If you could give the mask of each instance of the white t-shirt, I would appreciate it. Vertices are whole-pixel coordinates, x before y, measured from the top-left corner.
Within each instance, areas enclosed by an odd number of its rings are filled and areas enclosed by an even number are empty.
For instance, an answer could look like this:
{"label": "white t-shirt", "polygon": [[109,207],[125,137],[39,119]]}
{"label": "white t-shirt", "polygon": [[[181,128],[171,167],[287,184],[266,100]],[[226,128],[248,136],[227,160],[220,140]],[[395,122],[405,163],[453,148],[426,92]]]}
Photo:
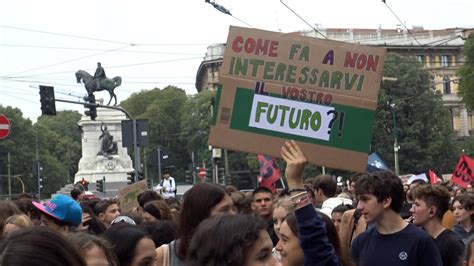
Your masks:
{"label": "white t-shirt", "polygon": [[338,197],[331,197],[333,198],[329,198],[325,201],[323,203],[320,210],[323,213],[331,217],[332,211],[336,206],[343,204],[345,205],[346,204],[352,205],[352,200],[346,198]]}
{"label": "white t-shirt", "polygon": [[156,191],[160,191],[163,187],[162,194],[165,199],[172,197],[173,199],[175,196],[176,184],[174,178],[170,176],[168,179],[162,179],[161,183],[157,186],[155,188]]}

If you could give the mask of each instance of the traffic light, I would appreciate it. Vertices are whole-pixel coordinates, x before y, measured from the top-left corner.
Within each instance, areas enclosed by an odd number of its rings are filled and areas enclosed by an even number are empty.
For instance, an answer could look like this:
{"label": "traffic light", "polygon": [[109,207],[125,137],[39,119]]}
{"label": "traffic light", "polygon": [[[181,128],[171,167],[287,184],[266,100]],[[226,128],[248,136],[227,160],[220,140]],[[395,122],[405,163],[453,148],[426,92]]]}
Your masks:
{"label": "traffic light", "polygon": [[94,104],[94,106],[88,105],[83,105],[87,108],[89,108],[89,110],[87,110],[83,113],[87,116],[90,116],[91,120],[95,120],[97,116],[97,107],[95,106],[96,102],[95,101],[95,96],[92,94],[87,95],[89,96],[84,96],[83,100],[84,99],[87,102],[91,104]]}
{"label": "traffic light", "polygon": [[43,175],[43,168],[40,162],[39,161],[35,161],[37,162],[34,162],[32,167],[33,177],[33,187],[37,187],[38,191],[37,190],[38,194],[43,188],[43,181],[45,178]]}
{"label": "traffic light", "polygon": [[224,185],[226,185],[226,179],[225,172],[225,168],[221,167],[219,168],[218,169],[218,183]]}
{"label": "traffic light", "polygon": [[135,181],[135,173],[136,175],[135,171],[130,171],[132,172],[128,172],[127,175],[128,185],[135,183],[136,179]]}
{"label": "traffic light", "polygon": [[205,178],[207,182],[213,182],[213,169],[211,168],[207,168],[205,169],[206,175],[206,177]]}
{"label": "traffic light", "polygon": [[83,187],[85,191],[88,191],[88,188],[89,182],[83,178],[82,179],[83,180],[79,181],[79,182]]}
{"label": "traffic light", "polygon": [[42,115],[56,115],[55,101],[54,92],[54,87],[50,86],[45,86],[41,85],[39,86],[40,92],[40,99],[41,105]]}
{"label": "traffic light", "polygon": [[96,181],[96,191],[102,192],[105,193],[105,177],[104,175],[103,179],[100,179]]}
{"label": "traffic light", "polygon": [[193,174],[191,170],[185,170],[185,182],[191,184],[193,183]]}

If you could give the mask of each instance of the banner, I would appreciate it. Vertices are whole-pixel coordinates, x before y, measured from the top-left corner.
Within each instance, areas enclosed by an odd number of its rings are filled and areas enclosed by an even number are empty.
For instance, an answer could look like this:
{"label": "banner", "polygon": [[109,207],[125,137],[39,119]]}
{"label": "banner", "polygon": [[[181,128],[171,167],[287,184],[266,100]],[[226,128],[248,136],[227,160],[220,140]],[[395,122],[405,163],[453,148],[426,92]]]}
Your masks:
{"label": "banner", "polygon": [[275,159],[270,156],[266,155],[262,155],[260,153],[257,157],[260,167],[260,174],[261,180],[260,184],[261,186],[269,188],[274,193],[276,193],[276,182],[280,179],[281,175],[281,173],[276,163]]}
{"label": "banner", "polygon": [[369,150],[386,49],[381,47],[367,46],[260,30],[237,27],[231,27],[229,33],[222,66],[220,70],[219,80],[222,85],[218,90],[215,98],[214,115],[208,143],[213,146],[257,154],[267,154],[274,157],[280,157],[280,150],[286,140],[294,139],[303,148],[310,162],[328,167],[356,171],[365,171],[367,166],[367,154]]}
{"label": "banner", "polygon": [[147,185],[146,180],[141,180],[143,181],[136,182],[130,185],[125,186],[118,190],[117,195],[117,197],[120,203],[120,208],[122,212],[128,212],[139,206],[138,204],[137,197],[139,194],[147,190]]}
{"label": "banner", "polygon": [[473,176],[472,178],[474,171],[474,160],[471,158],[463,154],[460,158],[452,177],[453,182],[463,188],[466,188],[468,184],[469,184],[474,181]]}
{"label": "banner", "polygon": [[388,171],[389,169],[388,167],[382,158],[375,152],[371,154],[370,154],[368,158],[368,162],[367,169],[368,172],[383,171]]}
{"label": "banner", "polygon": [[429,168],[429,172],[430,182],[432,184],[437,184],[439,180],[441,180],[436,174],[435,172],[430,169]]}

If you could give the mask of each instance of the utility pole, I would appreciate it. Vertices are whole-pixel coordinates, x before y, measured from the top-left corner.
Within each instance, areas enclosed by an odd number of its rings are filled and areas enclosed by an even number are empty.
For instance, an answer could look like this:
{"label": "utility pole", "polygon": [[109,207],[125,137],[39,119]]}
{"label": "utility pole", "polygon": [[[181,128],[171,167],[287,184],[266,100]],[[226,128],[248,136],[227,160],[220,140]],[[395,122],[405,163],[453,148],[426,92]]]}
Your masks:
{"label": "utility pole", "polygon": [[7,157],[8,163],[7,167],[8,171],[8,194],[10,197],[11,193],[11,163],[10,152],[8,152]]}
{"label": "utility pole", "polygon": [[398,152],[400,148],[399,144],[398,146],[397,131],[396,121],[395,108],[395,104],[393,103],[389,105],[392,107],[393,122],[394,126],[393,132],[394,142],[394,161],[395,173],[398,177],[399,173],[399,161]]}

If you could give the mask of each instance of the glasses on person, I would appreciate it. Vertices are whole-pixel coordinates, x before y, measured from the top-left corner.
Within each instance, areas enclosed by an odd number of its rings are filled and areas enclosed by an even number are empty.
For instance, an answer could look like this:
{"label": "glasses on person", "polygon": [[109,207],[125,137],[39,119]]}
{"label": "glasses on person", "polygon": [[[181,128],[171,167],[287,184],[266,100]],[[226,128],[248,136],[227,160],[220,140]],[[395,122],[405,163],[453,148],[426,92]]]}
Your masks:
{"label": "glasses on person", "polygon": [[135,221],[129,217],[127,216],[120,216],[116,217],[116,218],[112,220],[111,225],[117,224],[118,223],[122,223],[124,222],[132,225],[136,225]]}

